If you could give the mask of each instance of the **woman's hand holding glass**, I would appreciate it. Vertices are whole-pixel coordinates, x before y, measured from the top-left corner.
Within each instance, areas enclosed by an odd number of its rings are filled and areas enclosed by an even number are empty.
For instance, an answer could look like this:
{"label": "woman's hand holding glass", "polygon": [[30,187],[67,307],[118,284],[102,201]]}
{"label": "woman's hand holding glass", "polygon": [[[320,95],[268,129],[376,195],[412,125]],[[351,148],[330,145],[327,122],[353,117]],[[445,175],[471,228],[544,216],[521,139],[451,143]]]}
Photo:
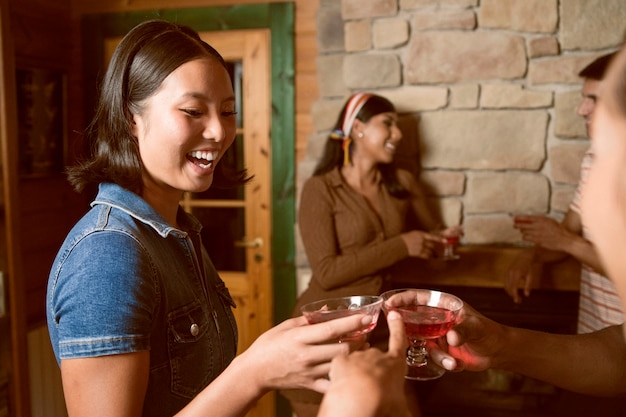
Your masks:
{"label": "woman's hand holding glass", "polygon": [[442,244],[443,240],[441,236],[423,231],[417,230],[411,230],[413,231],[406,232],[400,235],[404,242],[407,248],[409,256],[418,258],[429,259],[433,257],[435,253],[436,246]]}
{"label": "woman's hand holding glass", "polygon": [[460,240],[463,235],[463,231],[462,226],[453,226],[437,231],[436,234],[441,238],[441,242],[437,245],[436,252],[436,258],[443,260],[454,260],[459,259],[459,255],[456,252],[456,247],[460,244]]}
{"label": "woman's hand holding glass", "polygon": [[341,336],[339,342],[346,342],[354,340],[361,340],[363,336],[368,334],[376,327],[383,300],[381,296],[348,296],[320,300],[306,304],[301,307],[301,312],[307,319],[310,324],[315,324],[328,321],[347,316],[364,314],[371,317],[371,322],[356,331]]}
{"label": "woman's hand holding glass", "polygon": [[324,393],[329,385],[328,377],[331,359],[339,355],[345,355],[364,346],[366,339],[365,335],[343,343],[338,342],[342,336],[356,331],[370,324],[372,320],[371,316],[364,315],[353,315],[317,324],[309,324],[306,318],[302,316],[285,321],[262,334],[245,352],[238,356],[235,360],[247,369],[249,378],[256,381],[255,385],[264,392],[274,389],[306,388]]}

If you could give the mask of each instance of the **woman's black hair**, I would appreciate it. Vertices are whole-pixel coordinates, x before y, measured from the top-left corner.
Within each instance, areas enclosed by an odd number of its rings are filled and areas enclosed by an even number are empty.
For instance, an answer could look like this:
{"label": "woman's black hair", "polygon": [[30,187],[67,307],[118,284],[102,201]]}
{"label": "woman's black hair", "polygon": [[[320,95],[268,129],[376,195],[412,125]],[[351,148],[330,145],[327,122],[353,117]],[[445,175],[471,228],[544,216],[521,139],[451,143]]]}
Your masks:
{"label": "woman's black hair", "polygon": [[[336,168],[342,168],[344,161],[344,152],[342,146],[342,141],[331,134],[327,139],[322,157],[314,170],[313,175],[322,175]],[[357,114],[356,118],[366,124],[373,117],[381,113],[396,112],[394,105],[387,99],[378,95],[372,95],[364,104]],[[391,195],[398,198],[405,198],[409,196],[409,192],[399,181],[396,174],[396,167],[393,162],[389,164],[379,164],[378,168],[381,174],[381,181]],[[347,100],[342,109],[334,127],[333,131],[341,130],[343,126],[346,111],[349,100]],[[351,144],[349,151],[351,153],[352,146]]]}
{"label": "woman's black hair", "polygon": [[[94,117],[87,130],[88,138],[91,142],[92,152],[88,160],[67,170],[69,180],[77,192],[82,192],[85,188],[104,182],[115,183],[138,194],[143,190],[142,172],[143,166],[140,158],[137,140],[132,133],[133,114],[140,110],[142,102],[154,94],[167,76],[180,66],[193,60],[205,57],[216,59],[226,68],[226,64],[222,56],[212,47],[201,39],[193,29],[170,22],[158,20],[150,20],[142,23],[133,28],[121,41],[113,55],[101,85],[99,100]],[[217,164],[214,176],[213,187],[229,187],[241,185],[249,180],[246,170],[229,170],[225,164]]]}

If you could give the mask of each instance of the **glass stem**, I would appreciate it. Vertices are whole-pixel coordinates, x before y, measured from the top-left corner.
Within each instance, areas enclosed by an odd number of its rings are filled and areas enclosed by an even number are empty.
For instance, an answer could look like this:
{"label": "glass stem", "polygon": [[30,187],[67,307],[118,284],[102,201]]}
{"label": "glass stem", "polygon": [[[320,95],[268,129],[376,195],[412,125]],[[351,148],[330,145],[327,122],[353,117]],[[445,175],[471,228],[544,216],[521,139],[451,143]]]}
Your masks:
{"label": "glass stem", "polygon": [[420,367],[426,365],[428,356],[426,347],[426,343],[423,339],[422,341],[418,341],[418,343],[414,345],[412,344],[407,351],[407,355],[406,360],[407,365],[415,367]]}

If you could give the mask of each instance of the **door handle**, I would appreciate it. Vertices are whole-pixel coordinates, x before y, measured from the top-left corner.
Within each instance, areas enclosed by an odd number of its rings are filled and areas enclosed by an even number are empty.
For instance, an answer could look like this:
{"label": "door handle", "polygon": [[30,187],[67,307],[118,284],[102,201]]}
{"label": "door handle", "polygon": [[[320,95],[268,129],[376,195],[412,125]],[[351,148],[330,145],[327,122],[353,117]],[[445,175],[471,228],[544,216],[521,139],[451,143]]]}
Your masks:
{"label": "door handle", "polygon": [[235,241],[234,244],[235,247],[244,248],[249,248],[253,249],[262,247],[263,245],[263,239],[260,237],[258,237],[252,240],[245,240],[245,237],[244,239],[239,241]]}

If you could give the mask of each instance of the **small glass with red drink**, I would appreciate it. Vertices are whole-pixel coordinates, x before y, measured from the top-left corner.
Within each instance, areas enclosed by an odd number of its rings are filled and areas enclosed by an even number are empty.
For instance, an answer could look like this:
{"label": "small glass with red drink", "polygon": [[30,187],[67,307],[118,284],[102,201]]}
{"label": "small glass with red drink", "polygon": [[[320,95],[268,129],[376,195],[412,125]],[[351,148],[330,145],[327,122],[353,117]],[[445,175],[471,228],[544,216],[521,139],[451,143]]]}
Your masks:
{"label": "small glass with red drink", "polygon": [[456,260],[460,258],[458,254],[456,253],[456,249],[460,242],[461,232],[455,228],[451,228],[438,233],[442,239],[441,245],[438,245],[437,258],[443,260]]}
{"label": "small glass with red drink", "polygon": [[372,316],[371,322],[367,325],[342,337],[339,342],[356,339],[371,332],[376,326],[383,300],[381,296],[348,296],[346,297],[330,298],[309,303],[301,307],[301,312],[306,318],[310,325],[352,315],[361,314]]}
{"label": "small glass with red drink", "polygon": [[398,289],[383,293],[383,310],[386,312],[394,310],[401,314],[405,327],[409,344],[406,360],[408,367],[407,379],[418,380],[430,380],[438,378],[444,374],[445,370],[428,360],[429,356],[427,346],[427,341],[442,337],[452,328],[463,306],[463,301],[454,295],[438,291],[426,289]]}

